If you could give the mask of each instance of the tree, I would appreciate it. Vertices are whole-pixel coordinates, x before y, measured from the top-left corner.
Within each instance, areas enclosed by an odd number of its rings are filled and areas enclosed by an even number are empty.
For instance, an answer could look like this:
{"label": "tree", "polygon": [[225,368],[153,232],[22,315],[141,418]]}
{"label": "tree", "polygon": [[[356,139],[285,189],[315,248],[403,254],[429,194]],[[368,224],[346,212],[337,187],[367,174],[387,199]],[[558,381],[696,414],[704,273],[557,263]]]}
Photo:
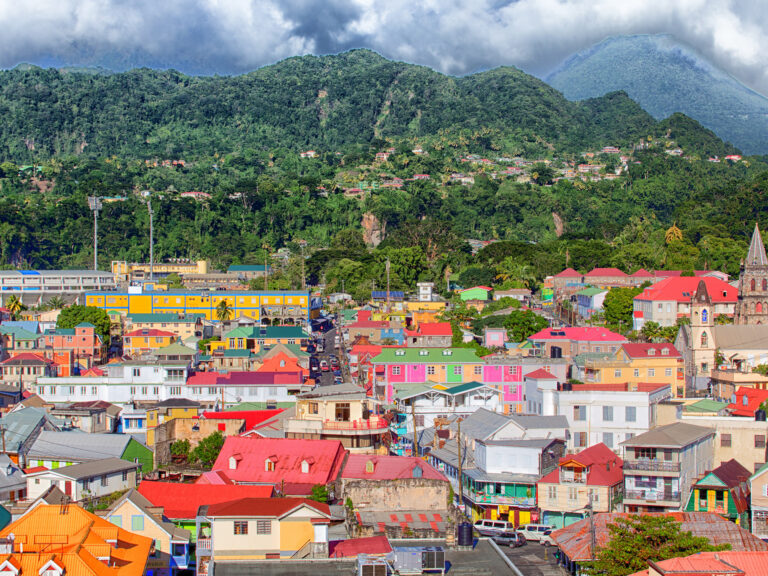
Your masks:
{"label": "tree", "polygon": [[175,273],[170,273],[167,277],[160,281],[160,283],[164,284],[170,289],[183,289],[184,287],[181,277]]}
{"label": "tree", "polygon": [[548,327],[549,323],[546,319],[530,310],[524,311],[514,311],[507,316],[504,325],[508,332],[509,337],[515,342],[522,342],[532,335]]}
{"label": "tree", "polygon": [[614,288],[609,291],[604,300],[603,307],[607,324],[613,328],[622,331],[626,331],[630,329],[632,325],[633,299],[642,291],[642,287],[636,288]]}
{"label": "tree", "polygon": [[58,296],[52,296],[45,304],[46,308],[50,310],[60,310],[65,307],[65,303],[62,297]]}
{"label": "tree", "polygon": [[190,443],[188,439],[184,439],[182,440],[178,440],[174,442],[170,445],[170,451],[171,455],[179,459],[183,460],[187,460],[189,456],[190,450]]}
{"label": "tree", "polygon": [[27,306],[23,304],[23,303],[19,297],[15,295],[11,295],[6,302],[6,307],[14,320],[18,320],[21,312],[27,310]]}
{"label": "tree", "polygon": [[329,496],[328,487],[322,484],[317,484],[312,487],[310,499],[318,502],[325,503],[328,501]]}
{"label": "tree", "polygon": [[220,322],[224,322],[228,320],[232,317],[233,313],[232,307],[230,305],[226,300],[221,300],[218,304],[216,308],[216,317]]}
{"label": "tree", "polygon": [[634,515],[624,518],[620,518],[614,523],[608,525],[611,538],[606,546],[596,551],[596,559],[591,562],[581,563],[587,574],[605,576],[624,576],[647,569],[649,561],[655,562],[667,559],[690,555],[698,552],[730,549],[730,545],[712,546],[707,538],[693,535],[689,532],[681,532],[681,524],[671,517],[663,516]]}
{"label": "tree", "polygon": [[205,467],[209,467],[213,465],[219,454],[224,443],[224,437],[220,431],[216,431],[202,440],[190,453],[190,460],[194,462],[198,462]]}
{"label": "tree", "polygon": [[57,328],[66,329],[75,328],[78,324],[85,323],[90,323],[96,327],[96,331],[106,343],[109,341],[111,323],[108,314],[104,310],[94,307],[78,305],[72,305],[61,310],[57,319]]}
{"label": "tree", "polygon": [[640,332],[640,336],[647,342],[652,342],[656,339],[660,337],[661,333],[661,325],[653,321],[649,321],[645,323]]}

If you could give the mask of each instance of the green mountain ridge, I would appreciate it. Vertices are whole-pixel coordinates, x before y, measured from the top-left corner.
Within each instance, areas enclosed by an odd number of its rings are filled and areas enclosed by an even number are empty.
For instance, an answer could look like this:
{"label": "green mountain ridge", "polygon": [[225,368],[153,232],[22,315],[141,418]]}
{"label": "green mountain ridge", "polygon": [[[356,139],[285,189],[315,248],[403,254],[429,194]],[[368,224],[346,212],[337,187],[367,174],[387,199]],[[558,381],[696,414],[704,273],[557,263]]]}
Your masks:
{"label": "green mountain ridge", "polygon": [[[460,78],[443,75],[426,67],[391,61],[369,50],[355,50],[338,55],[294,57],[241,76],[215,77],[187,76],[174,71],[139,69],[113,74],[25,67],[0,72],[0,157],[20,162],[49,157],[83,154],[94,157],[116,155],[136,158],[207,155],[250,149],[288,148],[294,150],[312,148],[331,150],[369,143],[378,138],[423,138],[464,131],[488,133],[493,149],[524,152],[527,146],[578,153],[585,148],[606,145],[628,145],[655,131],[656,121],[622,91],[583,102],[571,102],[549,85],[517,69],[506,66]],[[711,143],[717,151],[727,150],[719,142]]]}
{"label": "green mountain ridge", "polygon": [[713,131],[722,139],[733,144],[748,154],[768,154],[768,98],[750,89],[708,62],[691,49],[668,36],[638,35],[610,38],[570,58],[544,79],[569,99],[575,101],[596,97],[617,90],[622,90],[659,121],[677,112],[685,114]]}

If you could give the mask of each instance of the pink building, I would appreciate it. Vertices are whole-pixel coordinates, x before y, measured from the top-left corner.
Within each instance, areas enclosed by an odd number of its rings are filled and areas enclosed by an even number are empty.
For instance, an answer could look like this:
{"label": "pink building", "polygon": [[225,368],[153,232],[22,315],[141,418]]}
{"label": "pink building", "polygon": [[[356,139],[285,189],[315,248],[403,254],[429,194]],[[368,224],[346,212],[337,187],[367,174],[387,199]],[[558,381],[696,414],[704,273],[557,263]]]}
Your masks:
{"label": "pink building", "polygon": [[82,364],[87,368],[94,364],[102,363],[106,358],[106,346],[101,337],[96,331],[96,327],[92,324],[84,322],[71,329],[58,329],[46,331],[43,336],[43,346],[56,352],[71,351],[74,355],[77,362]]}

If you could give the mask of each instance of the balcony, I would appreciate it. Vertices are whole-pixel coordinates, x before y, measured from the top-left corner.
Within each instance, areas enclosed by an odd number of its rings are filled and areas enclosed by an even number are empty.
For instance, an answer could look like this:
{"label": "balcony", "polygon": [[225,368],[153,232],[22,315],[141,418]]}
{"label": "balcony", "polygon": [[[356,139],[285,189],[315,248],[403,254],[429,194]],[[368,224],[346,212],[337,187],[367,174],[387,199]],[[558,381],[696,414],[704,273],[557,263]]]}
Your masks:
{"label": "balcony", "polygon": [[381,417],[370,417],[372,418],[359,420],[345,421],[336,421],[326,420],[323,424],[323,428],[329,430],[362,431],[374,431],[383,432],[389,429],[389,423]]}
{"label": "balcony", "polygon": [[575,476],[573,474],[569,474],[561,473],[559,479],[560,483],[567,484],[577,484],[582,485],[586,484],[586,474]]}
{"label": "balcony", "polygon": [[189,566],[189,551],[187,545],[183,545],[173,544],[173,552],[171,556],[171,566],[180,569],[187,569]]}
{"label": "balcony", "polygon": [[626,490],[624,496],[624,502],[630,501],[640,501],[644,503],[651,503],[668,504],[676,506],[680,505],[681,495],[679,491],[661,491],[653,489],[636,489],[634,490]]}
{"label": "balcony", "polygon": [[624,460],[623,471],[659,472],[674,473],[680,474],[681,466],[679,462],[645,459],[639,460]]}
{"label": "balcony", "polygon": [[482,491],[478,492],[470,490],[469,492],[465,492],[467,496],[474,504],[502,505],[526,507],[536,507],[536,499],[533,497],[516,497],[493,494],[488,494]]}
{"label": "balcony", "polygon": [[211,538],[198,538],[197,541],[196,556],[210,556],[212,551],[212,542]]}

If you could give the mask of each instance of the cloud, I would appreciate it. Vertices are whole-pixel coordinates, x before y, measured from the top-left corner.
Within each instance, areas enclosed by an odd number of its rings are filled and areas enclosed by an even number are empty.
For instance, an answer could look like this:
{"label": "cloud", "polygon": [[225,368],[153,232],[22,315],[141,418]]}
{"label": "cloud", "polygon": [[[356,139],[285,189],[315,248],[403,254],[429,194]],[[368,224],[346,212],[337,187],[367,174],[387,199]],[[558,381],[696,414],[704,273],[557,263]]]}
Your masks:
{"label": "cloud", "polygon": [[99,65],[119,69],[141,66],[172,67],[190,73],[242,73],[293,55],[333,53],[357,47],[369,47],[388,57],[430,66],[446,73],[460,75],[501,65],[514,65],[542,77],[570,55],[610,36],[625,34],[671,34],[749,86],[768,94],[768,70],[762,64],[760,56],[768,51],[768,14],[760,0],[622,0],[419,0],[117,0],[37,0],[30,2],[0,0],[0,66],[9,67],[21,62],[60,65]]}

